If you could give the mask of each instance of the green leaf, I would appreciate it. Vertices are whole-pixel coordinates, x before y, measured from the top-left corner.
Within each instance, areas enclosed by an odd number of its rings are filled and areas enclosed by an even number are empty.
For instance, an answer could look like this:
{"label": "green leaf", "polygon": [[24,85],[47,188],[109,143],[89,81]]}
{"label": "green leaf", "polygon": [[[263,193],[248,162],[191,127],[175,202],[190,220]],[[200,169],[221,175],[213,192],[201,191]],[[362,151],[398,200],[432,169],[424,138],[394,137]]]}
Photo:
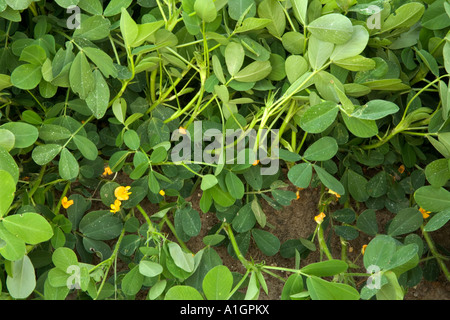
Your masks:
{"label": "green leaf", "polygon": [[0,170],[4,170],[8,172],[11,176],[13,178],[15,185],[18,181],[19,175],[19,170],[18,166],[13,158],[8,151],[7,151],[2,147],[0,147]]}
{"label": "green leaf", "polygon": [[339,274],[346,271],[348,267],[347,263],[341,260],[333,259],[329,260],[320,262],[312,263],[300,269],[301,272],[311,275],[321,277],[331,276]]}
{"label": "green leaf", "polygon": [[270,61],[254,61],[235,74],[234,79],[241,82],[255,82],[263,79],[269,75],[272,70],[272,65],[271,67]]}
{"label": "green leaf", "polygon": [[229,294],[232,288],[233,284],[233,276],[229,269],[225,266],[219,265],[208,271],[203,280],[202,284],[202,288],[205,295],[208,300],[227,300]]}
{"label": "green leaf", "polygon": [[351,196],[357,201],[362,202],[366,201],[369,197],[369,196],[366,190],[367,182],[367,180],[362,176],[352,170],[348,170],[348,189]]}
{"label": "green leaf", "polygon": [[367,58],[364,57],[360,55],[355,56],[343,59],[333,61],[334,64],[342,68],[352,71],[365,71],[374,69],[376,65],[376,63],[373,59]]}
{"label": "green leaf", "polygon": [[428,6],[426,11],[425,11],[421,22],[422,26],[428,29],[433,30],[438,30],[443,29],[450,26],[450,22],[449,17],[445,9],[444,5],[448,6],[448,2],[445,0],[439,0],[435,1]]}
{"label": "green leaf", "polygon": [[28,212],[27,213],[11,215],[6,217],[2,220],[5,228],[12,234],[20,238],[26,242],[32,245],[47,241],[53,236],[53,232],[52,228],[45,218],[36,213]]}
{"label": "green leaf", "polygon": [[383,269],[388,266],[390,262],[396,251],[396,244],[395,239],[387,235],[378,235],[370,241],[365,250],[365,253],[363,257],[364,265],[366,269],[372,266],[376,266],[382,270]]}
{"label": "green leaf", "polygon": [[140,265],[135,265],[129,272],[125,274],[124,278],[122,279],[122,283],[121,287],[123,292],[128,295],[132,296],[138,293],[142,286],[144,281],[144,275],[143,275],[139,272],[140,268]]}
{"label": "green leaf", "polygon": [[356,218],[356,214],[355,213],[352,209],[348,208],[345,208],[341,209],[334,211],[331,215],[334,220],[345,223],[353,223]]}
{"label": "green leaf", "polygon": [[223,207],[229,207],[235,203],[236,199],[231,196],[228,192],[225,192],[218,184],[213,187],[203,192],[211,191],[211,194],[214,201],[218,204]]}
{"label": "green leaf", "polygon": [[423,221],[423,217],[421,213],[417,209],[413,208],[406,208],[399,211],[390,224],[387,231],[387,234],[394,237],[400,235],[412,232],[418,229],[422,225]]}
{"label": "green leaf", "polygon": [[343,44],[336,45],[331,55],[330,59],[333,61],[344,59],[356,56],[362,53],[366,47],[369,39],[369,34],[366,28],[360,25],[354,25],[353,28],[353,32],[351,37],[348,41]]}
{"label": "green leaf", "polygon": [[75,252],[69,248],[64,247],[60,247],[53,252],[52,257],[52,261],[56,268],[57,268],[66,273],[69,273],[68,268],[72,266],[77,266],[79,265],[77,256]]}
{"label": "green leaf", "polygon": [[161,20],[160,21],[150,22],[151,23],[138,24],[138,33],[132,45],[133,47],[137,47],[143,44],[145,40],[149,40],[152,35],[158,30],[162,27],[164,26],[164,22],[165,21]]}
{"label": "green leaf", "polygon": [[34,290],[36,286],[36,277],[34,267],[29,257],[25,255],[22,259],[12,262],[11,269],[12,274],[7,276],[6,283],[9,293],[13,298],[18,299],[26,299]]}
{"label": "green leaf", "polygon": [[218,182],[217,178],[213,175],[211,174],[207,174],[202,177],[201,188],[204,191],[211,188],[215,186]]}
{"label": "green leaf", "polygon": [[259,229],[253,229],[252,231],[252,235],[258,248],[266,255],[268,256],[272,256],[276,254],[279,250],[281,245],[279,240],[276,236],[271,233],[270,232]]}
{"label": "green leaf", "polygon": [[250,17],[245,19],[244,20],[240,26],[239,26],[235,29],[235,33],[241,33],[254,30],[258,30],[262,29],[266,27],[272,23],[272,19]]}
{"label": "green leaf", "polygon": [[139,149],[140,145],[140,138],[138,134],[135,130],[129,130],[125,131],[123,139],[126,146],[132,150],[136,151],[137,150]]}
{"label": "green leaf", "polygon": [[272,20],[272,23],[267,26],[269,33],[278,38],[280,38],[284,32],[286,27],[286,17],[284,13],[283,9],[281,5],[278,1],[274,0],[263,0],[258,6],[257,12],[259,17]]}
{"label": "green leaf", "polygon": [[0,129],[0,146],[9,152],[12,148],[13,149],[15,142],[15,136],[10,130],[4,129]]}
{"label": "green leaf", "polygon": [[138,27],[136,23],[129,14],[125,7],[121,9],[120,28],[121,32],[125,42],[125,45],[128,47],[132,46],[137,36],[139,31]]}
{"label": "green leaf", "polygon": [[225,181],[228,191],[232,197],[236,199],[240,199],[244,196],[245,188],[245,187],[243,183],[239,177],[235,174],[233,172],[229,171],[226,175],[225,177]]}
{"label": "green leaf", "polygon": [[328,188],[332,190],[340,195],[344,195],[345,193],[345,189],[341,183],[324,169],[314,164],[313,163],[313,167],[317,174],[321,182]]}
{"label": "green leaf", "polygon": [[217,15],[217,11],[213,0],[195,0],[194,7],[194,9],[199,17],[205,22],[208,23],[212,22],[216,19]]}
{"label": "green leaf", "polygon": [[80,24],[80,28],[75,30],[73,36],[76,37],[81,37],[86,39],[92,41],[100,40],[106,38],[110,35],[110,30],[111,24],[109,20],[104,17],[100,15],[93,15],[81,20]]}
{"label": "green leaf", "polygon": [[14,10],[24,10],[28,8],[32,2],[32,0],[5,0],[6,4]]}
{"label": "green leaf", "polygon": [[253,212],[251,203],[246,204],[240,208],[236,215],[233,219],[231,223],[232,223],[233,229],[240,233],[246,232],[250,230],[255,226],[256,220],[255,216]]}
{"label": "green leaf", "polygon": [[11,83],[16,87],[20,89],[26,90],[30,90],[35,88],[39,83],[42,79],[41,66],[37,65],[27,64],[23,64],[14,69],[11,75]]}
{"label": "green leaf", "polygon": [[96,159],[98,155],[98,150],[96,146],[92,141],[85,137],[80,135],[74,135],[73,140],[81,153],[85,158],[92,161]]}
{"label": "green leaf", "polygon": [[225,60],[228,72],[229,72],[231,76],[233,76],[237,74],[241,68],[243,64],[245,56],[245,54],[244,49],[240,43],[235,42],[231,42],[226,46],[225,51]]}
{"label": "green leaf", "polygon": [[19,60],[22,61],[28,62],[33,65],[40,66],[44,63],[47,58],[47,56],[45,50],[39,45],[31,45],[24,48],[21,53]]}
{"label": "green leaf", "polygon": [[309,24],[308,29],[312,34],[321,40],[337,44],[343,44],[350,40],[352,36],[353,32],[353,27],[351,21],[345,16],[341,14],[335,13],[331,13],[322,16],[316,19]]}
{"label": "green leaf", "polygon": [[64,8],[67,8],[71,6],[77,6],[80,0],[55,0],[57,4]]}
{"label": "green leaf", "polygon": [[311,67],[315,70],[319,70],[327,62],[331,55],[335,46],[333,43],[322,40],[318,37],[312,35],[309,40],[308,52],[308,56]]}
{"label": "green leaf", "polygon": [[429,232],[435,231],[439,229],[445,225],[450,219],[450,209],[446,209],[446,210],[440,212],[433,216],[427,223],[424,228],[424,231]]}
{"label": "green leaf", "polygon": [[6,260],[13,261],[20,260],[26,253],[26,244],[22,239],[11,233],[4,227],[2,223],[0,223],[0,239],[6,242],[6,246],[0,248],[0,253]]}
{"label": "green leaf", "polygon": [[84,53],[80,51],[76,56],[70,68],[69,79],[71,88],[74,92],[78,94],[81,99],[86,99],[91,91],[95,86],[96,81],[88,61]]}
{"label": "green leaf", "polygon": [[339,109],[336,103],[332,101],[327,101],[314,105],[310,107],[304,112],[300,118],[299,124],[302,129],[306,132],[311,133],[320,133],[324,131],[334,122],[339,111]]}
{"label": "green leaf", "polygon": [[388,271],[383,274],[387,280],[387,284],[385,284],[378,290],[376,294],[377,300],[403,300],[404,294],[403,290],[398,281],[397,277],[392,271]]}
{"label": "green leaf", "polygon": [[110,95],[109,87],[100,71],[94,69],[93,75],[94,87],[86,97],[86,103],[89,108],[94,116],[98,119],[102,118],[105,114],[108,107]]}
{"label": "green leaf", "polygon": [[285,63],[285,69],[286,75],[288,79],[291,84],[298,80],[301,76],[305,74],[308,69],[308,63],[303,56],[297,55],[291,55],[286,58]]}
{"label": "green leaf", "polygon": [[383,33],[394,29],[403,28],[408,28],[412,26],[419,21],[423,14],[425,10],[425,8],[423,4],[416,2],[407,3],[398,8],[395,12],[388,16],[382,25],[380,32]]}
{"label": "green leaf", "polygon": [[143,275],[147,277],[153,277],[157,276],[163,272],[163,268],[159,263],[147,260],[141,260],[139,264],[139,272]]}
{"label": "green leaf", "polygon": [[303,157],[310,161],[325,161],[330,159],[334,157],[338,150],[338,145],[335,139],[331,137],[322,137],[309,146],[304,153]]}
{"label": "green leaf", "polygon": [[303,25],[303,27],[307,25],[307,14],[308,0],[291,0],[291,3],[293,10],[295,18]]}
{"label": "green leaf", "polygon": [[426,178],[431,185],[435,187],[444,187],[447,182],[450,178],[450,172],[449,163],[448,159],[439,159],[434,161],[433,161],[426,166],[425,171]]}
{"label": "green leaf", "polygon": [[399,111],[399,107],[394,103],[388,101],[382,100],[370,100],[367,104],[355,109],[351,116],[361,119],[372,120],[377,120],[382,118],[388,115],[393,114]]}
{"label": "green leaf", "polygon": [[358,291],[354,288],[348,285],[340,283],[329,282],[315,276],[309,276],[306,281],[309,293],[312,300],[359,300],[360,297]]}
{"label": "green leaf", "polygon": [[177,243],[172,242],[167,244],[170,254],[171,257],[175,263],[176,266],[187,272],[191,272],[194,271],[194,258],[191,254],[184,252],[181,248]]}
{"label": "green leaf", "polygon": [[376,124],[375,120],[370,120],[360,119],[353,117],[348,117],[345,113],[341,113],[342,117],[347,128],[352,133],[356,136],[362,138],[369,138],[378,134],[378,128]]}
{"label": "green leaf", "polygon": [[445,210],[450,207],[450,192],[445,189],[441,187],[439,188],[431,186],[423,186],[417,190],[414,194],[414,198],[418,205],[428,211],[437,212]]}
{"label": "green leaf", "polygon": [[378,232],[378,228],[375,210],[371,209],[364,210],[358,217],[356,225],[356,226],[359,230],[371,236],[375,236]]}
{"label": "green leaf", "polygon": [[98,211],[92,211],[86,214],[81,220],[79,224],[79,229],[85,236],[95,240],[111,240],[119,236],[121,232],[123,225],[120,219],[116,216],[114,216],[111,212],[104,210]]}
{"label": "green leaf", "polygon": [[234,20],[238,21],[244,13],[248,12],[247,13],[245,17],[247,18],[252,17],[254,17],[256,13],[256,4],[254,0],[229,0],[228,3],[228,13],[230,17]]}
{"label": "green leaf", "polygon": [[9,122],[2,125],[1,128],[8,130],[14,134],[14,148],[27,148],[35,143],[37,139],[39,134],[38,129],[34,126],[26,123],[20,122]]}
{"label": "green leaf", "polygon": [[186,207],[188,208],[178,211],[181,216],[181,220],[183,228],[183,230],[187,235],[192,237],[196,236],[200,233],[201,227],[201,220],[198,211],[190,207]]}
{"label": "green leaf", "polygon": [[183,285],[177,285],[172,287],[167,291],[167,292],[164,299],[167,300],[203,300],[203,298],[201,294],[194,288],[189,286]]}
{"label": "green leaf", "polygon": [[266,224],[266,216],[261,206],[257,197],[255,197],[251,203],[251,207],[256,220],[261,227],[264,228]]}
{"label": "green leaf", "polygon": [[67,148],[63,148],[60,155],[59,168],[59,173],[62,179],[66,180],[70,180],[74,179],[78,176],[79,172],[79,165],[77,160]]}
{"label": "green leaf", "polygon": [[418,51],[416,51],[417,54],[431,72],[437,77],[439,77],[439,67],[435,58],[428,52],[422,49]]}
{"label": "green leaf", "polygon": [[4,216],[9,210],[10,207],[14,199],[16,188],[16,184],[13,178],[9,172],[0,169],[0,180],[2,184],[2,187],[0,191],[0,217]]}
{"label": "green leaf", "polygon": [[104,16],[108,17],[116,15],[120,13],[122,8],[126,9],[127,8],[131,5],[132,1],[133,0],[110,0],[104,11]]}

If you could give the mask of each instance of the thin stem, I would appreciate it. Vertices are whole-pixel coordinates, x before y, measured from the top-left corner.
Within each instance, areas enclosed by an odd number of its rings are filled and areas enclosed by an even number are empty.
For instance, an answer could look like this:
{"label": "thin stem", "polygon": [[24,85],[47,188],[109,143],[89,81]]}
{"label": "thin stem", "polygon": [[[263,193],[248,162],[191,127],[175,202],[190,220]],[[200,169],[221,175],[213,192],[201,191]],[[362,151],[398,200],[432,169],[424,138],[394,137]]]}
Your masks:
{"label": "thin stem", "polygon": [[423,224],[420,228],[430,250],[430,251],[437,261],[447,280],[450,281],[450,273],[447,268],[439,253],[438,253],[433,241],[430,235],[424,229],[424,228]]}

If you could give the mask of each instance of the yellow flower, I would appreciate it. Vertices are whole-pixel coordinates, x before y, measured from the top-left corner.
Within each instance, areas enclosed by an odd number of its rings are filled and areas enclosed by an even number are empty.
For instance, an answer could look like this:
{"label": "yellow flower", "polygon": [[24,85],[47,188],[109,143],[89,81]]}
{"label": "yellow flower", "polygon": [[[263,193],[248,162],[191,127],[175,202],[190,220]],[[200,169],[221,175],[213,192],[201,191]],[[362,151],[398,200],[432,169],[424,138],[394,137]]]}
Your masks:
{"label": "yellow flower", "polygon": [[405,166],[403,164],[398,168],[398,172],[401,174],[403,174],[405,170]]}
{"label": "yellow flower", "polygon": [[119,211],[120,211],[121,201],[120,201],[116,199],[114,203],[110,205],[111,209],[110,212],[115,213]]}
{"label": "yellow flower", "polygon": [[179,133],[185,135],[186,135],[187,131],[186,132],[186,128],[180,126],[179,129]]}
{"label": "yellow flower", "polygon": [[300,197],[300,191],[304,189],[302,188],[297,188],[296,195],[296,199],[297,201]]}
{"label": "yellow flower", "polygon": [[164,190],[160,190],[159,193],[162,197],[163,196],[165,195],[165,191]]}
{"label": "yellow flower", "polygon": [[259,160],[255,160],[253,164],[253,166],[254,166],[258,165],[260,161]]}
{"label": "yellow flower", "polygon": [[419,210],[421,213],[423,217],[423,219],[427,219],[430,215],[428,215],[432,212],[426,210],[422,208],[419,208]]}
{"label": "yellow flower", "polygon": [[361,251],[362,254],[364,255],[367,245],[363,245]]}
{"label": "yellow flower", "polygon": [[330,189],[329,188],[328,193],[332,194],[336,196],[336,198],[340,198],[341,196],[337,193]]}
{"label": "yellow flower", "polygon": [[320,214],[314,217],[314,221],[315,220],[317,224],[321,224],[323,221],[323,220],[326,216],[322,211]]}
{"label": "yellow flower", "polygon": [[132,187],[128,186],[127,187],[121,186],[120,186],[115,189],[114,194],[117,199],[121,201],[128,200],[131,193],[127,191]]}
{"label": "yellow flower", "polygon": [[67,209],[72,205],[73,205],[74,201],[72,200],[68,200],[68,199],[66,196],[62,198],[61,203],[64,208]]}
{"label": "yellow flower", "polygon": [[113,173],[110,167],[108,166],[106,167],[105,168],[103,174],[104,176],[108,175],[112,175]]}

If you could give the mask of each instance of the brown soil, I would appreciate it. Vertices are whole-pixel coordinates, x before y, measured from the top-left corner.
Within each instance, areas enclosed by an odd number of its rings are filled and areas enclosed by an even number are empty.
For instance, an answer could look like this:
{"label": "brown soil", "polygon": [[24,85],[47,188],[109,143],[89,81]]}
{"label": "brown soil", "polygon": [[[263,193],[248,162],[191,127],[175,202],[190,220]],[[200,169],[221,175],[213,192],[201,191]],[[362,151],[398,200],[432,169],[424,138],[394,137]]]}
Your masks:
{"label": "brown soil", "polygon": [[[263,210],[267,217],[267,222],[275,228],[266,227],[265,230],[269,231],[278,237],[281,243],[287,240],[301,237],[306,238],[314,232],[316,224],[313,218],[318,214],[317,207],[320,194],[318,189],[309,188],[301,191],[300,199],[292,201],[290,206],[285,207],[279,212],[263,201]],[[423,280],[415,287],[410,289],[404,297],[408,300],[450,300],[450,283],[441,275],[438,281],[432,282]],[[270,265],[294,269],[294,259],[285,259],[279,254],[269,257],[260,252],[253,242],[245,258]],[[211,228],[219,222],[214,213],[201,214],[202,228],[200,235],[189,240],[186,244],[194,253],[205,247],[202,240]],[[359,237],[352,241],[348,241],[348,250],[347,255],[351,261],[360,266],[362,269],[353,269],[352,272],[363,272],[361,249],[363,245],[370,242],[371,238],[361,232]],[[284,283],[277,278],[264,274],[269,289],[268,296],[262,289],[259,300],[279,300],[281,295]],[[239,261],[229,255],[225,246],[213,247],[222,259],[223,263],[232,271],[244,273],[245,269]],[[447,223],[447,226],[432,234],[434,241],[450,251],[450,239],[448,235],[450,231],[450,227]],[[377,212],[380,233],[384,232],[384,226],[394,215],[390,213],[383,210]],[[338,236],[333,236],[331,240],[331,253],[336,259],[341,257],[341,246]],[[318,250],[309,254],[307,258],[302,260],[300,266],[320,261]],[[189,199],[195,209],[201,212],[198,206],[198,202],[201,196],[201,189]],[[291,273],[274,272],[286,279]],[[360,208],[359,212],[364,211]]]}
{"label": "brown soil", "polygon": [[[316,226],[314,216],[319,213],[317,208],[320,192],[317,188],[309,188],[301,191],[299,200],[293,200],[291,204],[278,211],[264,201],[260,201],[267,218],[267,225],[273,226],[264,229],[276,235],[282,244],[288,239],[306,238],[312,234]],[[405,296],[405,300],[450,300],[450,282],[441,274],[437,281],[430,282],[423,279],[417,286],[408,290]],[[197,190],[187,200],[191,202],[193,207],[201,214],[202,228],[198,236],[190,239],[186,244],[191,251],[195,253],[204,248],[203,237],[207,235],[211,228],[220,222],[214,213],[210,212],[203,214],[199,207],[199,202],[202,190]],[[263,254],[252,242],[245,258],[268,265],[289,268],[294,268],[294,258],[288,259],[282,257],[279,253],[270,257]],[[362,245],[370,243],[371,237],[361,233],[358,238],[348,242],[348,249],[347,254],[348,258],[362,268],[358,269],[351,269],[352,272],[364,272],[361,251]],[[267,296],[262,289],[259,300],[279,300],[281,295],[284,283],[277,278],[264,274],[269,291]],[[246,272],[240,261],[230,256],[225,246],[218,246],[214,248],[221,258],[223,262],[232,272]],[[433,241],[450,252],[450,223],[432,234]],[[386,210],[381,210],[377,212],[379,232],[383,234],[385,224],[394,216]],[[339,259],[341,255],[341,245],[338,237],[332,234],[330,250],[333,256]],[[300,267],[320,261],[318,250],[310,253],[306,258],[301,260]],[[144,199],[142,206],[150,215],[158,211],[158,205],[150,203]],[[123,185],[130,182],[128,177],[119,177],[115,180]],[[280,272],[273,272],[286,279],[291,273]],[[146,292],[138,295],[135,299],[146,299]],[[169,234],[169,238],[173,239],[169,230],[162,230]],[[359,214],[366,208],[355,209]],[[126,269],[128,268],[124,262],[121,268]],[[366,278],[362,279],[358,284],[362,285]],[[332,210],[340,208],[336,204]],[[295,192],[295,187],[290,188]],[[447,266],[450,268],[450,261]],[[141,222],[145,222],[143,218]]]}

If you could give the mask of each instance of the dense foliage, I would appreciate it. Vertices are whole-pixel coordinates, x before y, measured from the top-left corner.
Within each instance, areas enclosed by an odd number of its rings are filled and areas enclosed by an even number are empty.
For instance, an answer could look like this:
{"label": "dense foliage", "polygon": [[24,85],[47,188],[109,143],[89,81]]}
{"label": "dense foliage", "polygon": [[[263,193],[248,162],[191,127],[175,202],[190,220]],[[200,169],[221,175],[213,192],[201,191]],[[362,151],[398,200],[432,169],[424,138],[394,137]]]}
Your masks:
{"label": "dense foliage", "polygon": [[[275,270],[289,271],[281,299],[403,299],[405,292],[423,279],[434,280],[442,273],[450,281],[445,262],[450,254],[433,241],[433,234],[450,220],[450,80],[450,3],[445,0],[137,0],[58,0],[54,1],[0,0],[0,297],[4,299],[64,299],[70,294],[80,299],[133,299],[138,295],[150,299],[258,299],[261,290],[270,291],[263,276],[277,276]],[[293,188],[320,187],[321,195],[316,217],[317,227],[307,239],[298,237],[282,243],[270,230],[263,204],[282,210],[298,197]],[[245,142],[245,162],[224,161],[225,151],[236,148],[236,141],[226,146],[227,130],[256,133],[256,139]],[[204,249],[192,253],[184,243],[200,234],[202,214],[212,211],[221,222],[203,238]],[[363,233],[374,237],[363,250],[364,271],[347,257],[347,243]],[[246,256],[252,242],[266,255],[292,258],[292,269],[270,266]],[[193,161],[175,161],[172,152],[182,137],[200,135],[203,140],[189,146]],[[227,246],[229,254],[240,261],[247,272],[239,274],[223,266],[215,246]],[[382,235],[378,229],[377,211],[384,209],[394,214]],[[327,231],[341,238],[342,252],[330,252]],[[300,267],[301,259],[320,249],[322,261]],[[261,169],[279,159],[275,174],[263,174]],[[270,136],[265,129],[277,130],[278,144],[265,144]],[[198,211],[187,199],[195,192],[201,193]],[[158,212],[148,212],[146,202],[159,206]],[[214,149],[208,132],[216,132]],[[370,276],[369,281],[358,288],[357,283]],[[119,259],[126,267],[117,269]]]}

